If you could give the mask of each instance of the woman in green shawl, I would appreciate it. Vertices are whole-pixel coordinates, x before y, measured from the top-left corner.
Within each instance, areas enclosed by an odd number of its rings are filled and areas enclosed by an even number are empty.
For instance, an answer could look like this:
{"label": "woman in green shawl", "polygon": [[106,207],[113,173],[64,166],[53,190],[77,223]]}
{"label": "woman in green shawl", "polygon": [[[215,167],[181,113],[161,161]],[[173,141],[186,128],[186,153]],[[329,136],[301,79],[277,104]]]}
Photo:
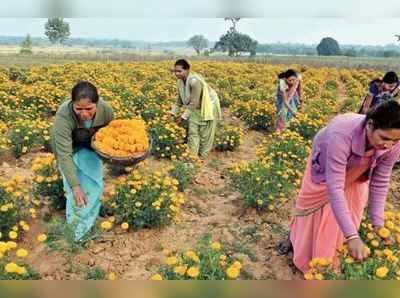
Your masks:
{"label": "woman in green shawl", "polygon": [[102,162],[96,153],[91,147],[91,138],[97,130],[106,125],[113,119],[113,111],[110,105],[101,99],[99,97],[96,87],[89,82],[82,81],[73,86],[71,99],[61,104],[56,114],[54,124],[51,132],[52,140],[52,146],[57,162],[58,166],[63,178],[64,190],[67,195],[67,211],[66,209],[67,222],[73,231],[75,241],[81,241],[94,224],[99,213],[101,203],[100,199],[103,192],[103,175]]}
{"label": "woman in green shawl", "polygon": [[[185,59],[180,59],[175,62],[173,71],[177,79],[178,97],[176,102],[172,109],[171,114],[175,116],[177,123],[180,124],[184,121],[188,121],[188,146],[191,153],[202,158],[206,158],[213,147],[217,125],[221,117],[221,111],[219,99],[216,93],[205,81],[200,75],[190,71],[190,65]],[[180,109],[184,112],[179,113]]]}

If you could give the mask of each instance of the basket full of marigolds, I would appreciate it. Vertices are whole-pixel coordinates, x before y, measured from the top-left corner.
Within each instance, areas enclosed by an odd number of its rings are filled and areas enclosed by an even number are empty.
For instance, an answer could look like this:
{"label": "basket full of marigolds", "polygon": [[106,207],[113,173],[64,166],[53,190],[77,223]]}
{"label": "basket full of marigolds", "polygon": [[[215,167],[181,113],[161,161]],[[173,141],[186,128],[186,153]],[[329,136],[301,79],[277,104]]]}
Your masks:
{"label": "basket full of marigolds", "polygon": [[151,147],[151,140],[148,136],[145,123],[143,120],[137,119],[133,119],[129,120],[112,120],[107,126],[100,129],[92,138],[92,147],[104,161],[115,165],[128,166],[136,164],[144,160],[150,155]]}

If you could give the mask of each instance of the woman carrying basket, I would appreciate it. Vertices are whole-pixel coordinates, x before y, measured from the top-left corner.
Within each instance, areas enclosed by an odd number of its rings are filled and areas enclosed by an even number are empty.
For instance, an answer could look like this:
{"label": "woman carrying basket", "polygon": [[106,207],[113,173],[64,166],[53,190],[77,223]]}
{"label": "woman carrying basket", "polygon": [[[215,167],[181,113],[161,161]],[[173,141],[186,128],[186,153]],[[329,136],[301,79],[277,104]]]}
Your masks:
{"label": "woman carrying basket", "polygon": [[102,161],[91,147],[91,138],[97,130],[107,125],[113,118],[113,110],[110,105],[99,97],[96,87],[89,82],[83,81],[76,84],[72,90],[71,99],[61,104],[56,114],[54,124],[51,131],[52,141],[52,146],[57,162],[58,166],[63,178],[64,190],[67,195],[67,210],[66,212],[67,222],[74,232],[74,237],[75,241],[81,241],[94,224],[99,213],[101,203],[100,199],[103,192],[103,182]]}

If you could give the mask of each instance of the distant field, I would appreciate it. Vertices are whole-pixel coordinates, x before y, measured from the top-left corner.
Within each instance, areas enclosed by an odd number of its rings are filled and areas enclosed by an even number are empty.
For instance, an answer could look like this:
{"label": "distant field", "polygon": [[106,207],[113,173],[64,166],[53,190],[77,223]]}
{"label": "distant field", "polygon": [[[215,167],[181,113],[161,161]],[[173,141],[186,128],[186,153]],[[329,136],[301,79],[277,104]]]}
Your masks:
{"label": "distant field", "polygon": [[4,46],[0,46],[0,65],[6,66],[21,65],[60,64],[77,61],[140,61],[149,60],[153,61],[164,60],[172,60],[184,56],[189,56],[191,60],[204,59],[223,61],[252,62],[258,63],[277,64],[298,64],[316,67],[323,67],[354,68],[359,69],[364,68],[384,71],[391,70],[400,71],[400,59],[396,58],[353,57],[336,56],[332,57],[308,56],[263,55],[259,55],[253,58],[247,56],[235,57],[234,58],[222,55],[213,55],[209,57],[200,56],[196,56],[191,49],[186,48],[172,49],[167,51],[160,49],[151,49],[147,50],[139,49],[120,50],[114,49],[94,48],[62,47],[40,47],[34,48],[33,55],[23,56],[18,53],[20,47]]}
{"label": "distant field", "polygon": [[301,64],[318,67],[323,66],[343,68],[353,68],[360,69],[367,68],[385,71],[390,69],[391,70],[400,71],[400,58],[385,58],[363,57],[355,57],[335,56],[331,57],[309,56],[265,56],[263,57],[257,57],[256,60],[258,62],[274,64]]}

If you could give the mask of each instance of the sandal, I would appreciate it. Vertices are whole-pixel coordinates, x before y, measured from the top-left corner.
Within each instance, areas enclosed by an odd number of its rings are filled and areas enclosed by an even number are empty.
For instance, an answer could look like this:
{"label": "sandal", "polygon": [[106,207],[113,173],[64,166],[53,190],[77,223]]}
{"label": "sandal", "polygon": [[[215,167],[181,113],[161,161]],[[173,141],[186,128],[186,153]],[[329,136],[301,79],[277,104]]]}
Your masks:
{"label": "sandal", "polygon": [[292,252],[293,252],[293,247],[291,242],[290,239],[289,234],[288,237],[285,239],[279,242],[277,246],[277,250],[280,256],[281,255],[287,255]]}

